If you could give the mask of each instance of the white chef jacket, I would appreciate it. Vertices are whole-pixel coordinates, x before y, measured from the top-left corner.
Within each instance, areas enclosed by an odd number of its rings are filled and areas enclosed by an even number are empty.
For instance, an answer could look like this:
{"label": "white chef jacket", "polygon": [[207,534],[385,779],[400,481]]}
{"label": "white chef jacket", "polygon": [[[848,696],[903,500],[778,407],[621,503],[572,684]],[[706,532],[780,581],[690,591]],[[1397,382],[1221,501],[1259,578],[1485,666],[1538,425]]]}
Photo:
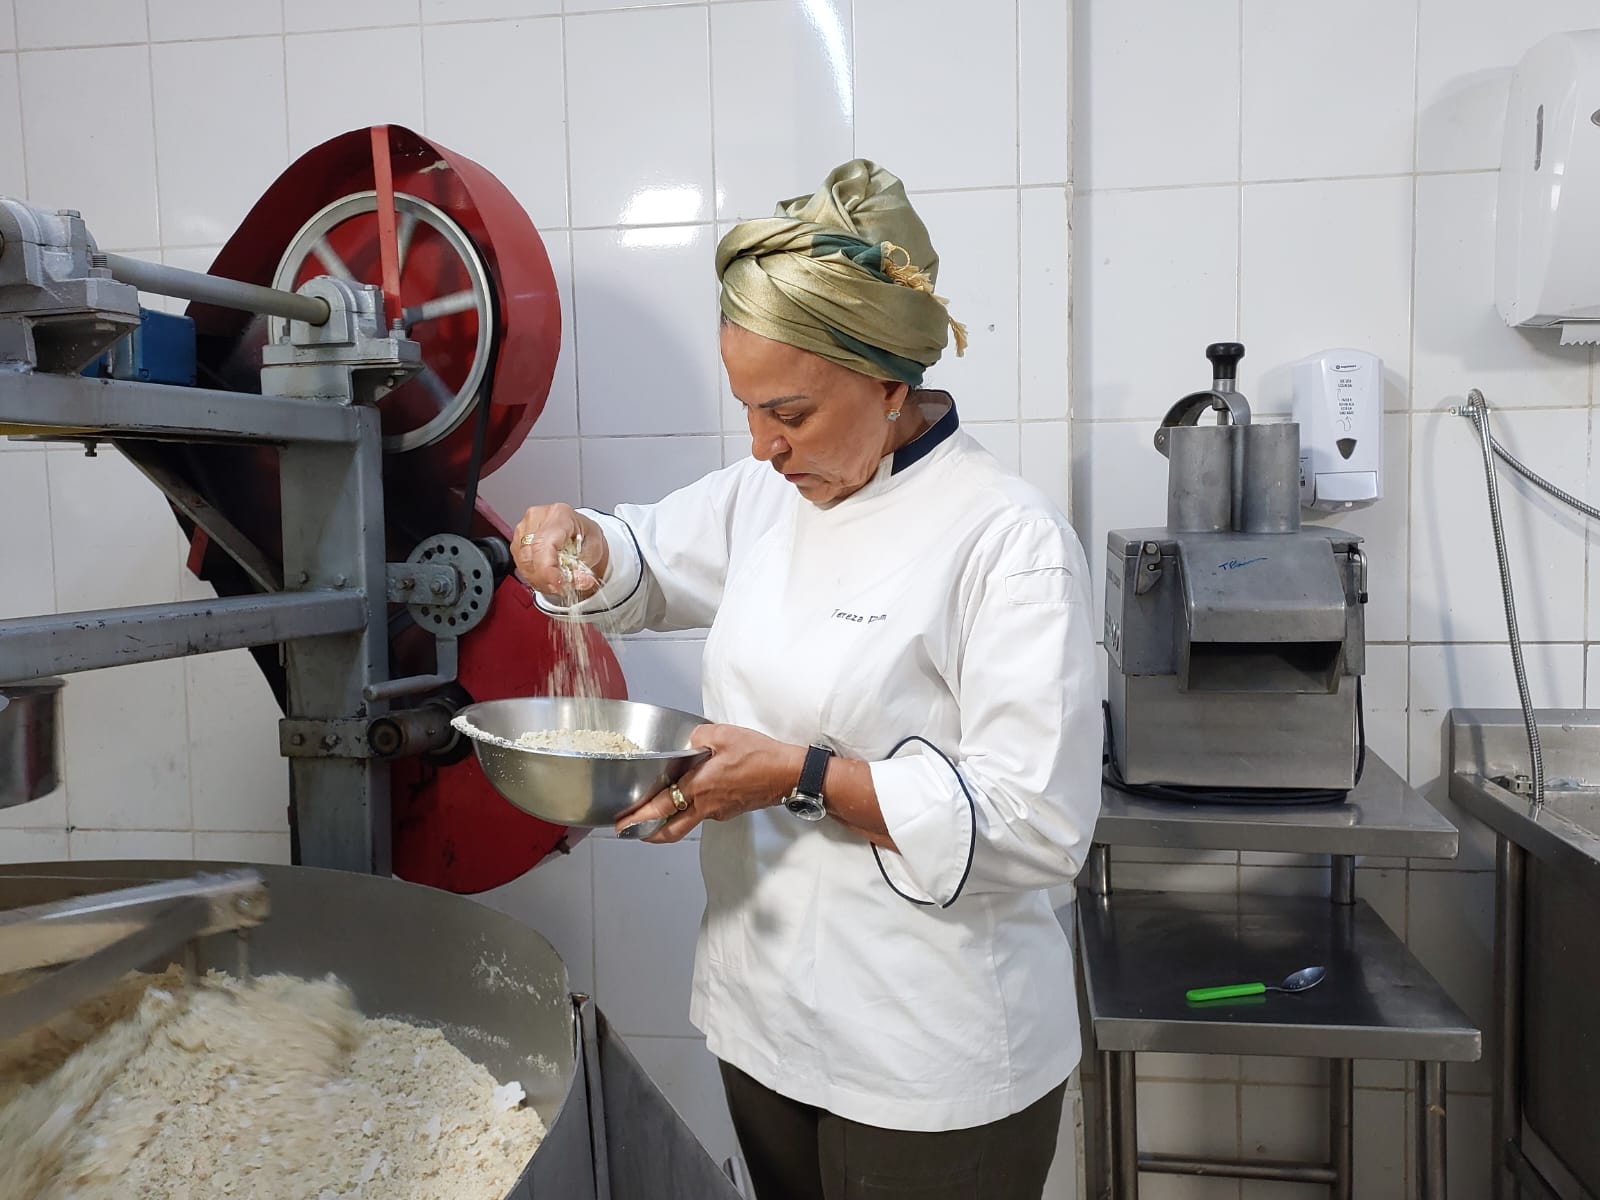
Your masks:
{"label": "white chef jacket", "polygon": [[748,458],[650,504],[593,515],[605,531],[611,556],[601,590],[574,609],[578,616],[611,610],[623,630],[706,628],[703,706],[707,718],[868,761],[887,828],[900,852],[882,851],[832,821],[804,822],[779,805],[700,827],[707,904],[698,938],[690,1015],[714,1054],[781,1094],[861,1123],[916,1132],[966,1128],[1003,1118],[1040,1099],[1070,1074],[1081,1053],[1070,948],[1043,890],[1074,879],[1085,856],[1099,808],[1102,733],[1089,572],[1074,530],[1039,491],[1011,474],[961,429],[949,403],[919,439],[885,459],[861,490],[826,508],[807,501],[769,465]]}

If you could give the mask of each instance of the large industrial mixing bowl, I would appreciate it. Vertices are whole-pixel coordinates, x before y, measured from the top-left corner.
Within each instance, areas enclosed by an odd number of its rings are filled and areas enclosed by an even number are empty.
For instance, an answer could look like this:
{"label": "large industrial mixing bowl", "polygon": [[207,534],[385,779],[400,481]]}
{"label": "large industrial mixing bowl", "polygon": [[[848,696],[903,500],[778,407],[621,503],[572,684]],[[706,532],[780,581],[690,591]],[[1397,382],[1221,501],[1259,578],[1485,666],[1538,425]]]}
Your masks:
{"label": "large industrial mixing bowl", "polygon": [[[586,1195],[580,1181],[591,1171],[588,1115],[581,1097],[573,1098],[578,1050],[577,1021],[564,965],[544,937],[511,918],[460,896],[386,878],[307,868],[258,866],[271,895],[272,917],[249,934],[248,960],[251,971],[315,978],[331,973],[350,988],[364,1016],[397,1018],[440,1029],[450,1042],[502,1082],[518,1080],[550,1132],[506,1200],[544,1200]],[[13,865],[0,869],[0,910],[46,902],[224,867],[180,861]],[[223,934],[200,941],[199,967],[236,973],[241,945],[233,934]]]}
{"label": "large industrial mixing bowl", "polygon": [[[569,995],[566,969],[548,941],[515,920],[465,897],[387,878],[297,867],[255,866],[270,891],[271,917],[249,933],[248,964],[253,973],[281,972],[312,979],[331,973],[350,987],[363,1013],[437,1027],[451,1043],[503,1082],[518,1080],[549,1132],[504,1200],[745,1200],[649,1078],[592,1002]],[[155,881],[229,869],[236,864],[145,861],[0,865],[0,911]],[[199,942],[198,967],[236,972],[242,943],[230,933]]]}
{"label": "large industrial mixing bowl", "polygon": [[[690,735],[705,719],[686,712],[633,701],[556,697],[492,700],[465,707],[455,716],[455,726],[473,739],[479,761],[488,779],[505,798],[520,809],[554,824],[588,827],[609,826],[628,811],[675,782],[709,753],[689,746]],[[621,734],[641,748],[642,754],[591,754],[517,746],[517,739],[529,731],[590,730]]]}

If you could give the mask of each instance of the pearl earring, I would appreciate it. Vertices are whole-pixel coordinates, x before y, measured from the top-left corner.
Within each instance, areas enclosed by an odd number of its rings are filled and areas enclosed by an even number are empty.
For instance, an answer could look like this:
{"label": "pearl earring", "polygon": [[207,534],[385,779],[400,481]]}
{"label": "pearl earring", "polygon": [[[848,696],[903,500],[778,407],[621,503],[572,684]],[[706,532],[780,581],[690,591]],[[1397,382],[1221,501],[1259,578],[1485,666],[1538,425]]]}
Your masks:
{"label": "pearl earring", "polygon": [[887,413],[886,416],[889,421],[897,421],[902,413],[898,408]]}

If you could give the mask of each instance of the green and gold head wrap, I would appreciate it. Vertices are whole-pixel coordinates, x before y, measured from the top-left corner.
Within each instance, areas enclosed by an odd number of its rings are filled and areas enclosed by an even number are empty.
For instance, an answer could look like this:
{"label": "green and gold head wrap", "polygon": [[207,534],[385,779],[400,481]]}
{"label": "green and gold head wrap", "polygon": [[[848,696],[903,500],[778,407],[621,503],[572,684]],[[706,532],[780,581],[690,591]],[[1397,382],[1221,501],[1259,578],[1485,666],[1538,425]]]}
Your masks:
{"label": "green and gold head wrap", "polygon": [[900,180],[872,162],[858,159],[834,169],[814,194],[780,203],[774,217],[744,222],[732,229],[717,246],[716,265],[721,284],[721,311],[728,320],[756,334],[803,349],[865,375],[920,386],[925,369],[937,362],[953,333],[958,356],[966,350],[966,330],[949,316],[944,298],[934,295],[939,260]]}

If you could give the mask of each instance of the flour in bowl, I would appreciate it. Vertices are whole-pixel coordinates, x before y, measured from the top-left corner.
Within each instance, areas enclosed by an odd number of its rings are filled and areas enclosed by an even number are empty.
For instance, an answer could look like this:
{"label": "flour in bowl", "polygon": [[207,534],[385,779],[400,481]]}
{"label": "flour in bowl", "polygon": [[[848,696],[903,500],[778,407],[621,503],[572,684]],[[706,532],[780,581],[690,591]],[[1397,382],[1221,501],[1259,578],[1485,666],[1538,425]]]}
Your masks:
{"label": "flour in bowl", "polygon": [[519,747],[538,750],[553,750],[588,755],[635,755],[646,753],[641,747],[620,733],[589,729],[531,731],[523,734],[515,742]]}
{"label": "flour in bowl", "polygon": [[248,983],[214,973],[188,984],[176,967],[162,976],[130,976],[117,991],[0,1046],[0,1194],[10,1200],[116,1200],[134,1195],[186,1200],[228,1197],[243,1200],[502,1200],[546,1133],[536,1112],[519,1106],[521,1087],[503,1086],[434,1031],[393,1020],[363,1018],[339,983],[270,976]]}

